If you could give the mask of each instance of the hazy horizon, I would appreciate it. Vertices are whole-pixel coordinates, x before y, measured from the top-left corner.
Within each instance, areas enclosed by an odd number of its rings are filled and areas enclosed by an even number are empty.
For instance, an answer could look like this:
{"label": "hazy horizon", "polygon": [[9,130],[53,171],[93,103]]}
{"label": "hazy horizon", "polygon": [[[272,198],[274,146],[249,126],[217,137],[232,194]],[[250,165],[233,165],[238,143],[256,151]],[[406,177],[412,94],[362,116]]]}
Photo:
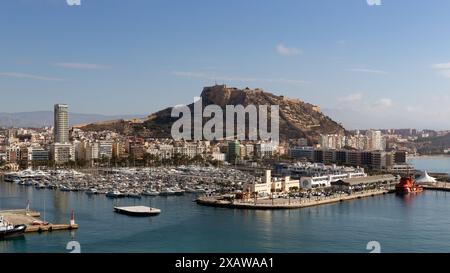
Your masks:
{"label": "hazy horizon", "polygon": [[2,28],[2,45],[0,71],[0,110],[8,113],[34,111],[51,108],[54,102],[66,102],[74,113],[92,113],[104,115],[125,115],[148,114],[174,105],[191,103],[193,98],[199,95],[203,87],[224,83],[229,86],[259,88],[275,94],[300,99],[319,106],[335,120],[349,129],[356,127],[375,128],[421,128],[446,129],[450,115],[450,52],[450,30],[441,27],[450,23],[447,12],[450,2],[432,6],[425,2],[404,3],[384,0],[380,6],[369,6],[366,0],[331,1],[270,1],[261,6],[258,0],[214,2],[204,0],[193,2],[179,1],[82,1],[82,6],[68,6],[65,0],[4,1],[0,13],[0,25],[9,27]]}

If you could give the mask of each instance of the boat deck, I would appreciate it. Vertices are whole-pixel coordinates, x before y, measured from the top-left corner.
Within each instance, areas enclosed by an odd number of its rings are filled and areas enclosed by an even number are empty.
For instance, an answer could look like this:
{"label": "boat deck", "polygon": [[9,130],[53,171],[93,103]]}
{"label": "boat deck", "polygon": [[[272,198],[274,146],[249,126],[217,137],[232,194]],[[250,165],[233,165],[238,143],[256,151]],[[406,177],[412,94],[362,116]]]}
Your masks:
{"label": "boat deck", "polygon": [[119,213],[127,214],[131,215],[135,215],[139,216],[140,215],[144,216],[153,215],[157,215],[161,213],[161,210],[156,208],[153,208],[145,206],[129,206],[127,207],[114,207],[114,210]]}

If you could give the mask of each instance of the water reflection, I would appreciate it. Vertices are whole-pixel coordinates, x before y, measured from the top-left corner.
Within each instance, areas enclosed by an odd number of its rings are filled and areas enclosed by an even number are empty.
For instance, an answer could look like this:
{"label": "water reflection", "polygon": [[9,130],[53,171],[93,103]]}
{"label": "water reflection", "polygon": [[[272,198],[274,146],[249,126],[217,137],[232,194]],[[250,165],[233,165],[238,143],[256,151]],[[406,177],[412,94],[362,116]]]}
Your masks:
{"label": "water reflection", "polygon": [[403,201],[403,202],[406,206],[410,206],[415,198],[417,197],[417,194],[396,194],[396,197]]}
{"label": "water reflection", "polygon": [[10,251],[10,249],[16,249],[14,248],[21,249],[26,245],[26,240],[25,236],[18,236],[20,237],[15,237],[2,240],[0,240],[0,253],[6,253]]}

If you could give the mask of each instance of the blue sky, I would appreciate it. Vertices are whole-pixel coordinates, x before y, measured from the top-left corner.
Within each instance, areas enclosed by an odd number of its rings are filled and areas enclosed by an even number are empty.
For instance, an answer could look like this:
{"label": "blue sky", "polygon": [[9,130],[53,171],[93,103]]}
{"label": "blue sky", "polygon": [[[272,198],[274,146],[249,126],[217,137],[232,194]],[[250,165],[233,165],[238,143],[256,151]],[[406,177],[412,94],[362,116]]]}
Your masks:
{"label": "blue sky", "polygon": [[165,107],[192,102],[194,96],[199,96],[203,86],[213,85],[215,81],[238,87],[262,88],[271,92],[297,98],[319,105],[335,119],[349,128],[362,127],[410,127],[444,129],[450,127],[450,23],[450,1],[442,0],[423,1],[383,0],[381,6],[370,6],[363,0],[226,0],[81,0],[82,6],[68,6],[65,0],[3,0],[0,9],[0,112],[51,110],[54,103],[61,102],[68,103],[72,112],[107,114],[147,114]]}

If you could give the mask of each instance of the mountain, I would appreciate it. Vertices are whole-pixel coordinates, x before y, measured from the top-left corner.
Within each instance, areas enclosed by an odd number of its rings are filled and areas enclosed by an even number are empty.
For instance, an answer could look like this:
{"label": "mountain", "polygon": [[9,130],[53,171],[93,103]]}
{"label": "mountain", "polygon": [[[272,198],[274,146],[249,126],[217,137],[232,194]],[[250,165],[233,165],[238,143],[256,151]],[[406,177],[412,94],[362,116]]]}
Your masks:
{"label": "mountain", "polygon": [[[228,105],[243,105],[244,107],[248,105],[279,105],[280,111],[280,139],[285,140],[299,138],[307,138],[314,142],[317,142],[320,134],[344,134],[345,130],[342,126],[321,112],[319,107],[296,99],[292,99],[272,94],[259,89],[244,89],[230,88],[223,85],[217,85],[210,87],[205,87],[201,94],[202,103],[203,107],[213,104],[218,105],[223,109]],[[172,118],[171,115],[172,108],[168,108],[152,114],[145,118],[142,124],[131,123],[121,120],[109,123],[109,127],[128,131],[131,130],[135,134],[147,137],[164,138],[171,138],[170,134],[172,125],[178,118]],[[105,124],[92,124],[83,128],[89,130],[106,129]],[[188,105],[193,116],[193,104]]]}
{"label": "mountain", "polygon": [[421,154],[441,154],[446,150],[450,148],[450,133],[440,136],[433,137],[427,138],[420,138],[416,141],[415,142],[417,149],[417,151]]}
{"label": "mountain", "polygon": [[[14,127],[18,128],[21,127],[36,128],[47,127],[53,126],[53,112],[49,111],[36,111],[32,112],[4,113],[0,113],[0,127]],[[93,123],[103,121],[118,119],[123,119],[142,118],[142,115],[131,115],[113,116],[93,114],[89,114],[69,113],[69,119],[70,125],[85,124]]]}

